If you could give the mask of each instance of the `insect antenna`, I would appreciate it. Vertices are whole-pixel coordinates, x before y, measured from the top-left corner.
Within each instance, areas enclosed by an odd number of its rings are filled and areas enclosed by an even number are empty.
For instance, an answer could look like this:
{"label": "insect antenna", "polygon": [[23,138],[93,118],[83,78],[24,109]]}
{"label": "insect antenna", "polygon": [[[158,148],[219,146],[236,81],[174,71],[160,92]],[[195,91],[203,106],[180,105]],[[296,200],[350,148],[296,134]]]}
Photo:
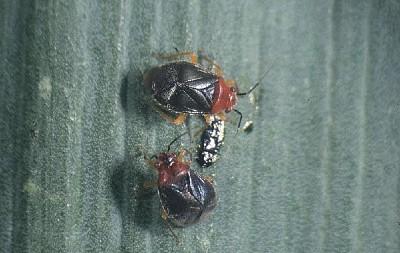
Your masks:
{"label": "insect antenna", "polygon": [[272,64],[271,67],[268,68],[264,73],[257,83],[252,86],[248,91],[244,92],[237,92],[236,96],[244,96],[251,93],[255,88],[259,86],[261,82],[270,71],[273,68],[274,64]]}
{"label": "insect antenna", "polygon": [[177,140],[183,136],[184,135],[189,133],[187,131],[185,132],[184,133],[179,135],[172,140],[171,143],[169,143],[167,150],[169,152],[171,148],[171,147]]}
{"label": "insect antenna", "polygon": [[244,96],[252,92],[260,83],[260,81],[258,82],[246,92],[242,92],[242,93],[239,92],[235,95],[240,96]]}

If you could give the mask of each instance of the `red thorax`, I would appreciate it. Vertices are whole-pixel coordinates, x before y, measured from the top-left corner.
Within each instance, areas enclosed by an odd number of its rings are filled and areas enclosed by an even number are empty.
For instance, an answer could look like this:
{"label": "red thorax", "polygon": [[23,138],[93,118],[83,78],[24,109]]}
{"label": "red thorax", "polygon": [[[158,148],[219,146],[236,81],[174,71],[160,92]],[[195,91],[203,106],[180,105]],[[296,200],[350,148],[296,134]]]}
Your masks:
{"label": "red thorax", "polygon": [[221,112],[227,112],[231,111],[236,104],[237,98],[236,92],[237,94],[237,92],[235,87],[226,84],[226,83],[222,77],[220,77],[218,82],[215,88],[213,98],[213,105],[211,111],[212,115]]}
{"label": "red thorax", "polygon": [[159,176],[158,181],[158,185],[161,186],[168,185],[172,184],[178,180],[179,178],[187,173],[189,169],[189,165],[182,161],[178,159],[177,155],[174,153],[162,153],[158,155],[157,159],[154,164],[154,165],[158,172]]}

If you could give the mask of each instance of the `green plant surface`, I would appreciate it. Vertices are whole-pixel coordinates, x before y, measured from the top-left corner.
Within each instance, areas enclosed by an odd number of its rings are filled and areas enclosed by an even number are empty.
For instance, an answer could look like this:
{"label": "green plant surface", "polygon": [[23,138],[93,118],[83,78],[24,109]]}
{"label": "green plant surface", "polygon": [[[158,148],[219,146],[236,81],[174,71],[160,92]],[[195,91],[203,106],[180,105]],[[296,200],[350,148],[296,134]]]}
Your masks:
{"label": "green plant surface", "polygon": [[[400,4],[396,1],[315,1],[232,1],[150,1],[146,0],[128,1],[40,1],[2,0],[0,7],[0,252],[321,252],[400,252]],[[226,134],[219,161],[211,168],[201,169],[193,162],[192,168],[215,179],[219,205],[208,220],[187,228],[174,230],[181,242],[178,246],[160,216],[160,207],[156,189],[143,188],[143,182],[156,179],[156,174],[142,157],[166,150],[167,143],[185,130],[185,126],[174,126],[163,120],[144,96],[142,77],[144,71],[160,63],[152,53],[173,52],[175,47],[181,50],[203,50],[222,66],[226,79],[236,79],[242,92],[248,89],[271,67],[260,87],[249,96],[241,97],[236,108],[244,114],[243,122],[254,121],[253,132],[236,131],[238,116],[234,113],[227,114]],[[200,118],[192,117],[193,130],[201,127]],[[188,139],[182,138],[182,145],[188,147]]]}

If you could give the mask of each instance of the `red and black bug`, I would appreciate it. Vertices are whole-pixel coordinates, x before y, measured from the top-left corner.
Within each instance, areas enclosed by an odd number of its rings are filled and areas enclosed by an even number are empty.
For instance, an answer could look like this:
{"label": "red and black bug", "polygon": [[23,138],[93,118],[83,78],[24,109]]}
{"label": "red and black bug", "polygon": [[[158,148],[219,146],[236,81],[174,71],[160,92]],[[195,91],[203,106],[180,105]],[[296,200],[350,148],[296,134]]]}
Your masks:
{"label": "red and black bug", "polygon": [[224,137],[224,122],[219,116],[215,115],[211,115],[206,118],[207,127],[204,130],[201,136],[199,146],[197,150],[197,156],[196,160],[201,167],[208,167],[212,165],[217,160],[219,151],[223,143]]}
{"label": "red and black bug", "polygon": [[187,114],[200,114],[198,115],[225,113],[233,110],[240,115],[239,126],[242,118],[242,114],[234,108],[237,102],[237,96],[243,96],[253,91],[259,85],[258,81],[249,91],[242,93],[238,92],[237,86],[235,80],[224,80],[223,73],[221,67],[205,56],[200,57],[209,62],[213,70],[212,72],[197,63],[198,56],[192,52],[177,52],[177,53],[165,55],[159,55],[160,59],[173,60],[187,56],[191,57],[191,62],[183,61],[178,61],[169,63],[150,69],[144,76],[144,84],[146,88],[150,93],[155,104],[168,118],[177,117],[169,121],[175,124],[180,124],[184,122]]}
{"label": "red and black bug", "polygon": [[168,152],[163,152],[156,156],[150,162],[154,168],[158,171],[158,192],[162,209],[162,218],[172,224],[178,227],[185,227],[196,223],[207,217],[216,206],[217,202],[214,186],[210,180],[199,175],[190,168],[190,161],[185,161],[185,150],[180,151],[178,154],[169,151],[172,142],[168,148]]}

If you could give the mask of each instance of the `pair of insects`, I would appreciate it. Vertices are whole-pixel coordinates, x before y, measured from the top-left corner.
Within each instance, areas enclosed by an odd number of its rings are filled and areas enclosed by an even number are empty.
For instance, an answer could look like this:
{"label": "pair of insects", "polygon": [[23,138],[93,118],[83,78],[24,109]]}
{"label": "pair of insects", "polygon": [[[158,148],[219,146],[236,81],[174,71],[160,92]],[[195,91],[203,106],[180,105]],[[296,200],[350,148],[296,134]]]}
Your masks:
{"label": "pair of insects", "polygon": [[[217,158],[218,152],[223,142],[224,126],[224,113],[234,111],[240,115],[238,129],[243,115],[233,107],[237,104],[237,97],[245,95],[253,91],[259,85],[259,81],[248,91],[244,93],[239,93],[235,81],[224,79],[221,67],[205,56],[201,58],[208,62],[211,69],[207,69],[202,65],[198,65],[198,56],[192,52],[178,52],[173,54],[159,55],[160,59],[175,60],[184,57],[190,58],[190,62],[186,61],[175,61],[150,69],[144,76],[144,86],[149,93],[154,104],[164,117],[174,124],[184,124],[187,115],[204,115],[207,125],[202,134],[196,161],[203,167],[207,167],[213,164]],[[178,153],[170,152],[168,147],[168,152],[161,153],[150,162],[158,172],[158,191],[162,208],[162,217],[176,226],[183,227],[196,223],[208,215],[216,206],[216,194],[212,181],[199,175],[189,168],[190,161],[184,160],[184,150]]]}

